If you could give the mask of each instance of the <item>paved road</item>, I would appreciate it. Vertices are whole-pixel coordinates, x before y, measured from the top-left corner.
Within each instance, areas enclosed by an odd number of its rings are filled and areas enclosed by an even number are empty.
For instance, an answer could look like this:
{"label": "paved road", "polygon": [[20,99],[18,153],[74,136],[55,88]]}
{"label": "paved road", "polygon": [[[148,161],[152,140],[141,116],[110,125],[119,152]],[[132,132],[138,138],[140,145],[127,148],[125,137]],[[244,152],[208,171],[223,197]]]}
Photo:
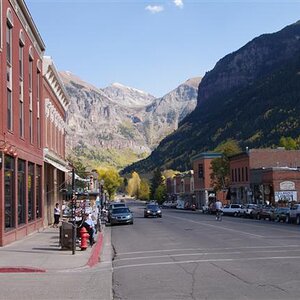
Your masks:
{"label": "paved road", "polygon": [[197,212],[164,209],[162,219],[151,218],[143,219],[143,211],[141,206],[133,206],[135,221],[134,225],[112,226],[112,241],[115,253],[113,264],[113,277],[114,299],[171,299],[300,299],[300,227],[294,225],[228,217],[224,217],[222,222],[215,221],[214,216],[201,214]]}

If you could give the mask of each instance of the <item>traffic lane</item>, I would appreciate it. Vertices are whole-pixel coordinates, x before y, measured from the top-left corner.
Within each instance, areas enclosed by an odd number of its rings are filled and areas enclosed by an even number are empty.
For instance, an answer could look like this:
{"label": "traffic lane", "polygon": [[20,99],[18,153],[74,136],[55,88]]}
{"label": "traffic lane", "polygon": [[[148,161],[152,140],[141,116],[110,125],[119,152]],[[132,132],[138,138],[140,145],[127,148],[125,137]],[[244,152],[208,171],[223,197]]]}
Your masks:
{"label": "traffic lane", "polygon": [[285,244],[287,240],[295,240],[298,245],[299,230],[299,226],[292,224],[280,223],[262,220],[256,220],[250,219],[225,216],[220,223],[216,221],[214,215],[208,215],[196,213],[180,211],[173,210],[172,212],[170,209],[167,215],[172,218],[180,220],[185,221],[190,224],[191,223],[199,224],[203,228],[207,227],[207,229],[217,227],[221,230],[239,234],[247,236],[255,237],[267,240],[278,240],[283,239]]}
{"label": "traffic lane", "polygon": [[[119,242],[118,253],[134,252],[152,250],[160,250],[165,249],[170,250],[175,249],[185,249],[188,244],[192,249],[197,248],[201,245],[205,245],[208,248],[214,248],[217,241],[222,241],[222,247],[229,248],[244,246],[248,247],[261,246],[265,247],[272,246],[287,246],[296,247],[300,245],[299,238],[299,234],[296,226],[279,227],[277,223],[270,223],[264,224],[260,222],[250,222],[254,220],[231,218],[225,219],[221,222],[217,222],[213,216],[180,213],[170,212],[170,214],[163,212],[163,219],[158,219],[154,218],[148,219],[144,219],[140,210],[134,211],[135,217],[135,230],[132,230],[128,227],[123,227],[114,234],[124,235],[128,238],[124,242],[123,238],[115,239],[116,246]],[[131,245],[130,240],[136,240],[135,244]],[[132,251],[132,246],[134,246],[135,251]],[[144,237],[141,240],[140,236]]]}
{"label": "traffic lane", "polygon": [[294,275],[299,273],[299,268],[295,268],[295,262],[290,261],[274,264],[274,261],[265,261],[253,260],[249,265],[249,261],[231,260],[230,262],[226,261],[213,261],[200,263],[195,261],[188,263],[146,265],[140,267],[132,266],[128,268],[116,269],[115,282],[119,284],[118,288],[115,291],[116,299],[298,299],[299,291],[299,279]]}
{"label": "traffic lane", "polygon": [[[241,220],[237,219],[217,222],[211,216],[183,213],[178,214],[175,210],[169,213],[163,212],[163,218],[159,224],[156,219],[149,219],[137,218],[134,223],[139,225],[137,229],[140,234],[133,230],[140,240],[137,246],[130,236],[126,236],[128,243],[126,249],[131,251],[118,251],[114,261],[114,278],[116,283],[115,290],[116,294],[122,295],[122,299],[182,299],[190,299],[197,295],[196,299],[203,299],[204,295],[209,299],[239,299],[240,294],[247,299],[278,299],[293,298],[299,290],[298,285],[286,286],[295,281],[294,274],[299,273],[299,254],[297,250],[298,244],[292,244],[281,247],[272,242],[273,248],[269,244],[268,240],[260,237],[264,233],[260,225],[252,222],[253,226],[258,226],[261,234],[253,234],[245,231],[248,227],[236,229],[235,235],[240,235],[235,241],[239,247],[232,247],[232,229],[237,227]],[[215,272],[216,268],[221,275],[223,288],[219,292],[211,287],[209,278],[216,278]],[[192,272],[198,283],[192,286],[186,274]],[[167,245],[162,241],[162,237],[167,242],[172,241],[175,235],[178,242]],[[196,266],[200,266],[201,272],[193,271]],[[198,230],[202,224],[207,225],[204,229]],[[284,275],[276,277],[283,269]],[[170,214],[177,217],[176,223]],[[229,240],[231,247],[225,247]],[[241,281],[245,281],[247,285],[241,285]],[[160,234],[151,235],[159,230]],[[212,240],[215,248],[210,247]],[[224,228],[221,234],[219,228]],[[149,245],[148,240],[153,240]],[[202,288],[198,291],[199,284]],[[247,225],[247,221],[241,224]],[[141,213],[136,211],[137,216]],[[199,246],[194,250],[195,245]]]}

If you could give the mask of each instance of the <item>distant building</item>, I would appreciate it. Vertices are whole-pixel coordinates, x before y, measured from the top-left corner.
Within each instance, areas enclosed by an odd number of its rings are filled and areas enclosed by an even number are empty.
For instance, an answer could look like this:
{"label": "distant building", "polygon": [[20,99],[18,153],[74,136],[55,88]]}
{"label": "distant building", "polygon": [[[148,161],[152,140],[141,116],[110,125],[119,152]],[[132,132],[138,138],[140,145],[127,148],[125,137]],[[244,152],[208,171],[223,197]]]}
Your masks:
{"label": "distant building", "polygon": [[[211,164],[212,160],[218,158],[222,157],[222,154],[218,153],[210,152],[204,152],[206,153],[201,153],[193,157],[192,158],[192,166],[194,173],[194,187],[195,199],[198,207],[200,208],[205,205],[207,205],[218,197],[221,200],[219,196],[215,192],[213,188],[211,177],[212,170],[211,169]],[[221,194],[222,198],[224,196]]]}
{"label": "distant building", "polygon": [[[230,189],[230,197],[232,203],[260,203],[264,204],[271,203],[275,203],[277,198],[289,194],[286,192],[297,192],[291,194],[293,195],[293,201],[295,201],[295,195],[298,195],[297,191],[298,187],[300,159],[300,150],[287,150],[279,148],[280,149],[250,149],[250,150],[233,156],[229,158],[230,162],[230,174],[231,178]],[[281,187],[288,186],[294,188],[289,190],[284,190],[280,189],[280,183],[284,182],[289,182],[289,184],[283,185],[281,183]],[[299,201],[298,196],[296,201]]]}
{"label": "distant building", "polygon": [[281,206],[285,206],[293,202],[300,202],[300,168],[280,167],[272,167],[270,168],[263,168],[250,170],[251,183],[250,186],[251,196],[252,203],[272,205]]}
{"label": "distant building", "polygon": [[194,188],[194,174],[193,170],[190,170],[176,175],[173,179],[173,193],[171,199],[172,200],[177,200],[182,201],[183,204],[185,208],[189,208],[193,204],[197,204],[195,203]]}
{"label": "distant building", "polygon": [[42,227],[44,214],[43,173],[43,144],[44,104],[42,96],[42,62],[45,46],[24,1],[20,0],[11,1],[5,0],[0,2],[0,247],[19,239]]}

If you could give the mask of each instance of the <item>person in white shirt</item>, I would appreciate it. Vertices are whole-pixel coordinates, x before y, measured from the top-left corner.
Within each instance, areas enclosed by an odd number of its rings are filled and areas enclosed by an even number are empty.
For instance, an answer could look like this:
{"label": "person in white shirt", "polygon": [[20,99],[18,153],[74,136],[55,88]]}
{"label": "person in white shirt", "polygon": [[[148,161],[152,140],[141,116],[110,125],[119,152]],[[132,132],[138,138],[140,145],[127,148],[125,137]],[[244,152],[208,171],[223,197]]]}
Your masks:
{"label": "person in white shirt", "polygon": [[222,208],[223,206],[221,201],[219,200],[218,199],[215,203],[215,206],[216,210],[222,210]]}
{"label": "person in white shirt", "polygon": [[55,207],[54,208],[54,222],[53,227],[56,227],[57,229],[59,222],[60,216],[60,212],[59,203],[56,203]]}
{"label": "person in white shirt", "polygon": [[220,220],[221,214],[222,214],[222,210],[223,206],[221,201],[219,200],[218,199],[215,203],[216,213],[216,220]]}

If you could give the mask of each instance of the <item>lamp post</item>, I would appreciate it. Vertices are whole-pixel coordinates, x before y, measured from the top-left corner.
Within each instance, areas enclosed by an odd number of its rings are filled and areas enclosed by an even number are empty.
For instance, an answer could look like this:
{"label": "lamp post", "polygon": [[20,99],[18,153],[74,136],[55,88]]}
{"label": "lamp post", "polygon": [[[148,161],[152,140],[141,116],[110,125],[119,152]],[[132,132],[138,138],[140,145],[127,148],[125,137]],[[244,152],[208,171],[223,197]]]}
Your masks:
{"label": "lamp post", "polygon": [[103,197],[104,184],[104,180],[102,178],[100,181],[100,196],[101,210],[103,210],[104,201],[102,200],[104,200]]}
{"label": "lamp post", "polygon": [[76,169],[72,168],[72,219],[73,223],[72,230],[72,252],[73,256],[75,254],[76,246],[76,225],[75,210],[76,204],[75,199],[76,201],[75,188],[75,170]]}

